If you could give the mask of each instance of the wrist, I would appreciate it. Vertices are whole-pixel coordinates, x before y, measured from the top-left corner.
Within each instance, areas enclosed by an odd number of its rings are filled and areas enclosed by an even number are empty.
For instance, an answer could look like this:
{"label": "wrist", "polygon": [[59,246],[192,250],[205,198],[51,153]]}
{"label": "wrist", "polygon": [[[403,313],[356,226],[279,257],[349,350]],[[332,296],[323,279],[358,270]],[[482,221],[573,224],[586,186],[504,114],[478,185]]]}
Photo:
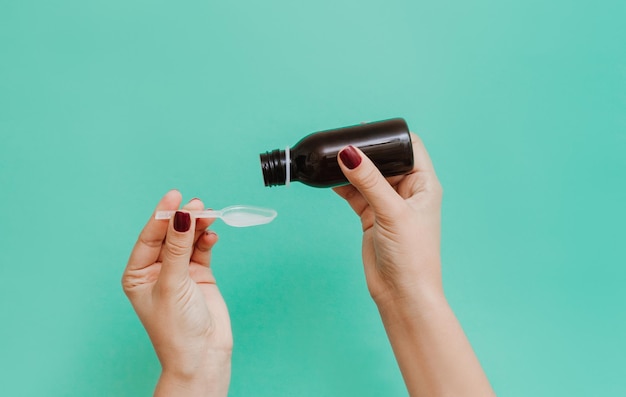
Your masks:
{"label": "wrist", "polygon": [[231,367],[231,351],[220,351],[211,353],[211,357],[204,362],[193,365],[164,365],[155,392],[155,396],[208,396],[215,397],[227,395],[230,381]]}
{"label": "wrist", "polygon": [[420,286],[416,286],[409,288],[391,290],[377,296],[374,300],[380,313],[383,318],[388,317],[394,318],[398,320],[409,318],[415,318],[415,316],[424,315],[437,310],[448,305],[443,289],[440,283],[430,284],[432,285]]}
{"label": "wrist", "polygon": [[407,254],[385,261],[377,260],[375,264],[375,271],[369,273],[366,265],[366,279],[368,283],[368,289],[373,300],[379,308],[407,304],[413,305],[418,304],[428,304],[445,299],[443,289],[440,258],[435,254],[425,255],[411,255]]}

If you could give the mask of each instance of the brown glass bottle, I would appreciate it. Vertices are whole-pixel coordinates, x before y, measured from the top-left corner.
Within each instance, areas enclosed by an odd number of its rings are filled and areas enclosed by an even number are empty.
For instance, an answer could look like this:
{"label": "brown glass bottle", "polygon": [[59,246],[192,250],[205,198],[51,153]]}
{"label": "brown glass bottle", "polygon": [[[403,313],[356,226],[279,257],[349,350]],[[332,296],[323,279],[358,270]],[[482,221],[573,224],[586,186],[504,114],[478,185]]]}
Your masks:
{"label": "brown glass bottle", "polygon": [[414,163],[410,132],[406,123],[401,117],[387,120],[362,124],[314,133],[303,138],[294,147],[283,150],[277,149],[260,155],[261,164],[265,186],[285,185],[292,181],[297,181],[315,187],[327,187],[336,186],[348,183],[339,166],[337,159],[338,152],[346,146],[351,145],[359,148],[369,157],[385,177],[405,174],[411,171]]}

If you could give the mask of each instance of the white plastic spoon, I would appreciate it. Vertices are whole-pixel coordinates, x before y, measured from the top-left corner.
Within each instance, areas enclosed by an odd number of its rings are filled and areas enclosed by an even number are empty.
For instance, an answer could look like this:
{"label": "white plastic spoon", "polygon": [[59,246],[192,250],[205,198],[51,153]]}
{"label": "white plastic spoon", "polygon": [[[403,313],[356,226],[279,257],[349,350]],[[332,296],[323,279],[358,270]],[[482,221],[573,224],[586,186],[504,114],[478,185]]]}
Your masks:
{"label": "white plastic spoon", "polygon": [[[277,212],[273,209],[242,205],[234,205],[218,210],[188,211],[196,218],[220,218],[228,225],[236,227],[244,227],[260,225],[269,223],[277,216]],[[155,219],[160,220],[168,220],[174,215],[176,211],[157,211],[155,215]]]}

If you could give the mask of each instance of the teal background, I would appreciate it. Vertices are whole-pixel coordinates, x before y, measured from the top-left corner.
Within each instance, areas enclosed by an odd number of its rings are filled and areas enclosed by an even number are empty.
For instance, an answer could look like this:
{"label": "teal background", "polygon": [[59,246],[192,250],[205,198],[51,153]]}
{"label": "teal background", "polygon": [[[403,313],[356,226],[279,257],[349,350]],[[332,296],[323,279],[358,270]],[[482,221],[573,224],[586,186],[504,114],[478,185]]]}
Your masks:
{"label": "teal background", "polygon": [[0,5],[0,394],[7,396],[150,396],[160,368],[146,334],[122,292],[119,281],[132,245],[159,198],[170,188],[179,188],[186,200],[198,195],[212,208],[241,203],[273,207],[280,213],[274,224],[241,230],[215,223],[221,241],[215,247],[213,265],[232,317],[235,341],[231,396],[403,396],[406,392],[376,310],[367,293],[360,264],[360,225],[345,203],[331,192],[295,184],[288,188],[264,188],[257,156],[260,152],[286,146],[313,131],[402,115],[425,141],[445,190],[443,210],[443,272],[447,295],[499,396],[626,396],[626,250],[624,226],[626,222],[626,1],[347,1],[167,1],[3,0]]}

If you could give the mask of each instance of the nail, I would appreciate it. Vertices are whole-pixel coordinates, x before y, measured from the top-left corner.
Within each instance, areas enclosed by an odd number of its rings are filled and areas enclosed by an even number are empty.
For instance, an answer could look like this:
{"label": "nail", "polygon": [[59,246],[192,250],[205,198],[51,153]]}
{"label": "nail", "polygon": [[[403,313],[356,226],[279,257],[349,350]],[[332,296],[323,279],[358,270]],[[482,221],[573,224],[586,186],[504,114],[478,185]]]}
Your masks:
{"label": "nail", "polygon": [[340,152],[340,157],[342,161],[346,166],[348,168],[352,170],[353,169],[360,165],[361,161],[361,157],[355,148],[351,145],[349,145]]}
{"label": "nail", "polygon": [[179,232],[186,232],[190,229],[191,223],[191,218],[189,213],[187,212],[178,211],[175,213],[173,225],[175,230]]}

